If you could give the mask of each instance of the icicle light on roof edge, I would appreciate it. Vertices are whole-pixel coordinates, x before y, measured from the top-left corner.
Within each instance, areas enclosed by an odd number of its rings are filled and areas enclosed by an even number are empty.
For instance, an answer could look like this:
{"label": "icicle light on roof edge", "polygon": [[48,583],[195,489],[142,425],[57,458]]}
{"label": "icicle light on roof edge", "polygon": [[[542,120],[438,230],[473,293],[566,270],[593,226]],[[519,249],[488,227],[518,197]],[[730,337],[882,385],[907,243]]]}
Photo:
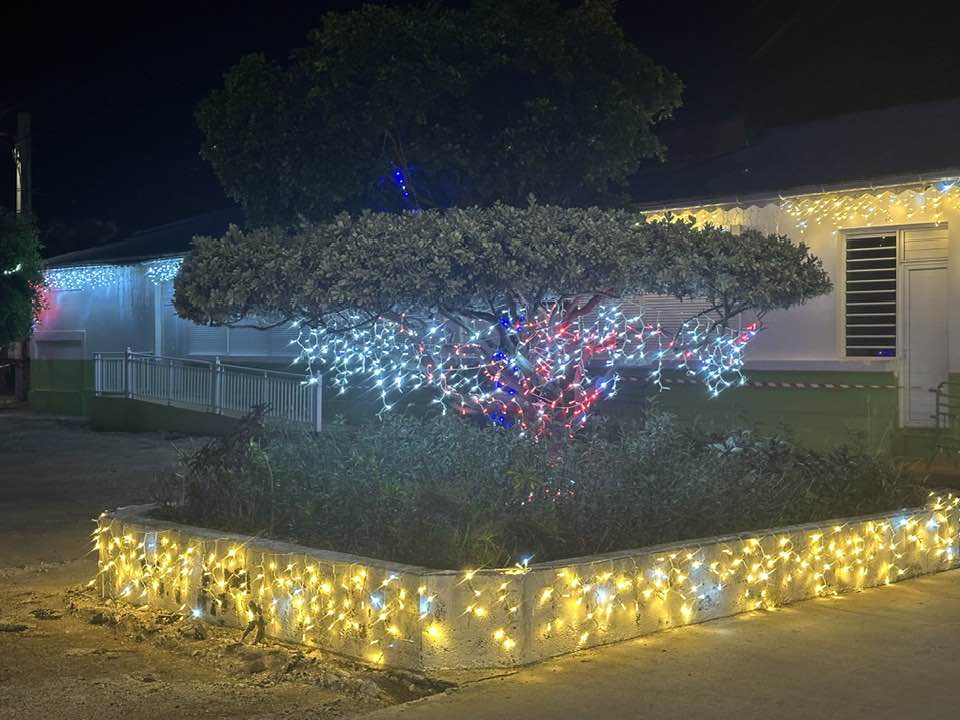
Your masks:
{"label": "icicle light on roof edge", "polygon": [[45,273],[46,284],[51,289],[61,291],[73,291],[93,289],[118,282],[122,271],[121,267],[110,265],[92,265],[86,266],[48,269]]}
{"label": "icicle light on roof edge", "polygon": [[[88,290],[117,283],[125,270],[124,266],[103,264],[49,269],[44,273],[48,287],[54,290],[65,291]],[[155,285],[171,282],[176,275],[182,263],[182,258],[167,258],[141,263],[145,276]]]}
{"label": "icicle light on roof edge", "polygon": [[144,263],[145,275],[155,284],[161,284],[173,281],[181,266],[183,261],[181,257],[154,260]]}
{"label": "icicle light on roof edge", "polygon": [[[781,197],[778,204],[780,210],[795,220],[797,229],[802,232],[812,225],[828,224],[835,228],[895,224],[913,221],[940,223],[946,210],[960,210],[960,179],[955,178],[934,183],[910,186],[903,185],[897,186]],[[751,215],[763,208],[756,206],[698,206],[646,212],[647,220],[680,219],[693,218],[696,226],[708,224],[725,227],[755,224]]]}

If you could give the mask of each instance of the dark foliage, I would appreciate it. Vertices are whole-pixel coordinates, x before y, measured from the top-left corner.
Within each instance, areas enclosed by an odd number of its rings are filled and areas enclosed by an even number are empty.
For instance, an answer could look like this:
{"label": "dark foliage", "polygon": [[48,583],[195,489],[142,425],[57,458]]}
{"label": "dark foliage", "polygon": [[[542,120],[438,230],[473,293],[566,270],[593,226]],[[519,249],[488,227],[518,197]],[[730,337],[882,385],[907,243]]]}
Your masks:
{"label": "dark foliage", "polygon": [[0,349],[8,344],[25,338],[31,334],[34,320],[44,306],[41,291],[43,284],[42,263],[37,229],[32,217],[25,214],[17,214],[0,207]]}
{"label": "dark foliage", "polygon": [[525,556],[549,560],[644,546],[664,542],[887,510],[920,503],[924,491],[909,481],[901,465],[845,446],[826,451],[803,450],[782,437],[757,435],[745,430],[719,435],[674,422],[674,417],[652,410],[641,427],[600,432],[564,448],[532,444],[510,434],[445,418],[413,419],[396,415],[363,427],[334,426],[319,435],[288,426],[264,427],[260,413],[245,419],[233,436],[211,442],[165,479],[158,494],[165,515],[178,521],[249,533],[262,533],[318,547],[434,567],[510,565]]}
{"label": "dark foliage", "polygon": [[205,138],[201,154],[211,163],[227,194],[241,203],[253,224],[288,224],[302,218],[322,221],[341,211],[406,209],[490,204],[497,200],[521,205],[531,193],[545,202],[567,205],[620,203],[626,181],[644,158],[662,156],[664,149],[653,132],[655,125],[679,106],[682,84],[672,72],[658,65],[626,39],[616,20],[614,1],[592,0],[566,10],[554,0],[477,0],[457,9],[438,3],[401,7],[370,4],[356,11],[326,13],[305,47],[291,51],[289,63],[275,63],[260,53],[243,58],[224,75],[224,84],[201,103],[196,116]]}

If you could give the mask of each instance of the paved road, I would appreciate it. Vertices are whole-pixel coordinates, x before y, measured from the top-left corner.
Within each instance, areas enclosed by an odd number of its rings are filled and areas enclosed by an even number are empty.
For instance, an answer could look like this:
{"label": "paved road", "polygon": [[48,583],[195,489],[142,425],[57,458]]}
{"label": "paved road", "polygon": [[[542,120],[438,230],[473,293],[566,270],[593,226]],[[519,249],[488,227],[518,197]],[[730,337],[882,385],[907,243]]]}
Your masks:
{"label": "paved road", "polygon": [[[771,613],[754,614],[680,629],[555,660],[504,677],[469,684],[452,693],[387,709],[369,718],[432,719],[667,720],[673,718],[772,720],[854,718],[913,720],[960,718],[960,570],[832,600],[809,601]],[[78,583],[95,573],[95,558],[85,554],[91,520],[102,508],[143,500],[156,469],[176,456],[171,440],[157,435],[96,434],[82,426],[47,418],[0,413],[0,615],[18,609],[27,596],[50,603],[66,584]],[[290,687],[282,682],[272,689],[236,687],[222,677],[218,697],[194,691],[196,667],[174,656],[144,649],[124,660],[101,661],[102,655],[68,656],[86,641],[93,648],[104,639],[78,620],[70,635],[56,631],[60,623],[38,628],[36,652],[19,646],[32,638],[0,637],[0,693],[24,690],[19,679],[29,678],[36,706],[5,714],[11,703],[0,700],[0,717],[139,718],[174,715],[216,717],[315,717],[323,713],[304,693],[299,703],[283,695]],[[152,694],[162,684],[131,681],[128,674],[149,671],[162,679],[163,704]],[[92,702],[105,689],[112,691],[109,709]],[[348,704],[332,708],[336,718],[352,713]],[[100,678],[97,693],[85,689],[91,678]],[[35,567],[40,561],[56,563],[49,573]],[[81,711],[76,703],[85,699],[91,703]],[[9,567],[27,563],[22,572]]]}
{"label": "paved road", "polygon": [[[83,557],[90,550],[89,537],[99,512],[118,505],[149,501],[151,485],[158,470],[176,460],[178,447],[187,448],[198,441],[190,439],[178,439],[156,433],[131,434],[94,432],[77,419],[59,418],[22,412],[0,411],[0,568],[28,564],[60,562]],[[87,572],[94,572],[96,559],[89,555],[86,564]]]}
{"label": "paved road", "polygon": [[671,631],[533,666],[506,677],[481,681],[452,692],[376,713],[370,720],[488,719],[559,720],[566,718],[624,720],[690,718],[757,720],[852,718],[915,720],[960,718],[960,571],[952,571],[836,599],[808,601],[775,612],[751,614]]}
{"label": "paved road", "polygon": [[[418,694],[396,681],[383,682],[389,696],[375,699],[355,690],[357,681],[383,681],[383,677],[345,667],[326,657],[305,665],[285,650],[274,647],[235,649],[241,631],[208,631],[197,636],[188,621],[157,627],[154,616],[100,603],[92,592],[80,590],[96,572],[96,557],[88,551],[92,521],[102,509],[149,500],[155,472],[176,459],[176,447],[186,448],[201,440],[153,434],[97,433],[75,421],[0,410],[0,629],[0,720],[243,720],[250,719],[342,720]],[[89,622],[96,616],[123,618],[118,622]],[[271,657],[285,668],[266,667]]]}

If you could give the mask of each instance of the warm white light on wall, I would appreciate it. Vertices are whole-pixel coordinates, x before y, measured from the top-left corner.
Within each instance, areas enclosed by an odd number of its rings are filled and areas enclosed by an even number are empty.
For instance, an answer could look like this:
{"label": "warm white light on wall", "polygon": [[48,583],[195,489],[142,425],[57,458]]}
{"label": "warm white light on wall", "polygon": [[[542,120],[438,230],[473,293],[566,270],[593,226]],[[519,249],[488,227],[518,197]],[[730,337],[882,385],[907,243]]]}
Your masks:
{"label": "warm white light on wall", "polygon": [[94,538],[99,551],[101,591],[106,595],[240,627],[260,622],[270,636],[384,664],[415,669],[512,666],[656,631],[753,610],[772,608],[808,598],[835,595],[958,566],[960,498],[932,496],[926,508],[719,538],[708,538],[561,563],[454,572],[428,570],[259,540],[164,524],[162,529],[150,530],[153,521],[138,515],[103,515]]}
{"label": "warm white light on wall", "polygon": [[947,179],[931,183],[899,185],[880,188],[869,188],[781,197],[778,201],[751,205],[705,205],[646,212],[647,220],[680,219],[692,218],[697,226],[708,224],[724,227],[755,224],[753,214],[767,205],[775,205],[784,213],[795,221],[797,229],[802,233],[810,226],[827,225],[832,229],[846,227],[866,227],[898,224],[906,222],[924,222],[941,223],[946,210],[960,210],[960,180]]}

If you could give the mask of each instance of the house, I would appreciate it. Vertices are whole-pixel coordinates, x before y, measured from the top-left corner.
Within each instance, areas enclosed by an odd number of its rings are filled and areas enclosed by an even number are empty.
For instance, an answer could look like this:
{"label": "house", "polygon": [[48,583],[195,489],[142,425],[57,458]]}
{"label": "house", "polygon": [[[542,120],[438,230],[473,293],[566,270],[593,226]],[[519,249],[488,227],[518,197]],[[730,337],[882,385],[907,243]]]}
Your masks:
{"label": "house", "polygon": [[[747,384],[712,399],[680,375],[671,377],[659,403],[687,417],[700,417],[723,426],[735,416],[769,427],[790,426],[800,442],[816,447],[854,439],[869,448],[911,454],[930,452],[939,385],[960,380],[960,313],[952,311],[960,302],[960,101],[943,101],[859,113],[769,130],[754,142],[711,158],[650,168],[636,175],[633,193],[648,218],[689,217],[738,231],[749,226],[807,242],[834,281],[834,292],[788,311],[770,313],[746,353]],[[173,426],[192,413],[170,402],[163,418],[96,392],[95,356],[132,349],[148,355],[285,370],[298,352],[290,329],[208,328],[179,319],[172,310],[172,278],[194,235],[218,235],[237,217],[227,210],[144,231],[120,242],[51,259],[49,306],[33,339],[33,405],[41,410],[89,415],[102,427]],[[624,369],[621,391],[608,407],[619,413],[634,413],[645,379],[643,369]],[[682,317],[674,301],[645,299],[660,317]],[[165,392],[175,386],[171,369]],[[128,386],[121,395],[135,396]]]}
{"label": "house", "polygon": [[653,168],[635,177],[634,193],[649,218],[693,217],[698,224],[711,223],[737,231],[748,227],[785,234],[806,244],[820,257],[835,286],[832,293],[789,311],[770,313],[764,319],[765,328],[749,346],[745,360],[751,384],[706,403],[688,387],[678,386],[663,395],[663,404],[679,412],[720,418],[741,415],[771,426],[790,425],[803,442],[816,446],[857,437],[868,447],[921,455],[930,451],[939,384],[960,380],[960,273],[960,100],[951,100],[850,114],[806,124],[771,129],[753,143],[706,160]]}
{"label": "house", "polygon": [[[195,235],[223,235],[229,223],[240,221],[237,210],[221,210],[145,230],[120,241],[51,258],[48,262],[46,308],[40,318],[31,342],[31,405],[37,410],[61,414],[89,416],[97,427],[117,429],[174,429],[207,432],[225,427],[221,419],[203,411],[212,403],[206,392],[216,389],[205,376],[207,367],[231,390],[226,369],[252,368],[269,371],[271,380],[280,379],[298,353],[292,347],[290,329],[213,328],[179,319],[172,306],[174,276]],[[129,349],[140,364],[140,387],[109,387],[110,377],[98,375],[98,361],[107,374]],[[119,383],[124,372],[135,382],[131,369],[115,367]],[[180,397],[189,383],[195,382],[194,397]],[[124,402],[133,397],[155,401],[150,404]],[[243,380],[252,392],[260,377]],[[288,374],[300,386],[303,374]],[[176,367],[161,358],[177,359]],[[289,398],[300,392],[291,387]],[[201,382],[205,389],[198,395]]]}

